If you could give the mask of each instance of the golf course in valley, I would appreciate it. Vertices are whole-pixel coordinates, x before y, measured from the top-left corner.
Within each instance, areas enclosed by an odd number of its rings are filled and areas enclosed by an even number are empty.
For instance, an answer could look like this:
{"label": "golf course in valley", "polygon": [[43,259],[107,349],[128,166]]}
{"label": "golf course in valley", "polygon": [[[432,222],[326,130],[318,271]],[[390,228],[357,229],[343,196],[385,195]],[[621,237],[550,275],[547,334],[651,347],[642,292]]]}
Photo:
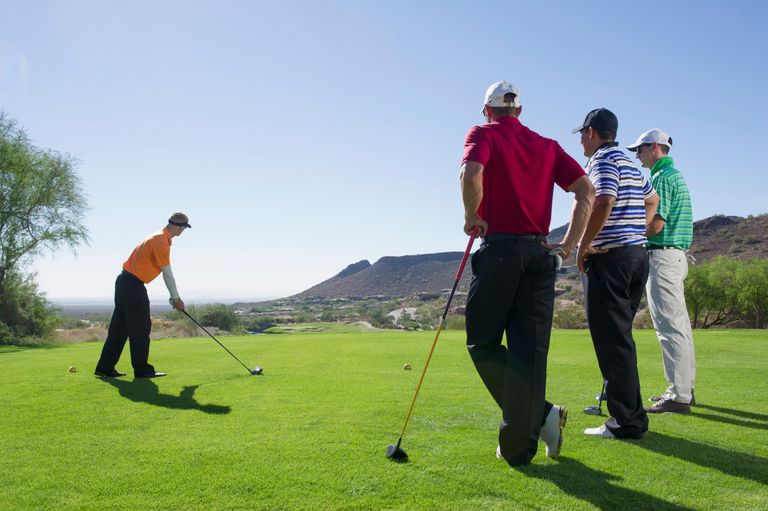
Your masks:
{"label": "golf course in valley", "polygon": [[[562,453],[558,461],[545,458],[543,443],[531,466],[513,470],[494,456],[500,414],[478,377],[465,350],[463,331],[442,332],[402,444],[411,461],[402,465],[385,459],[386,446],[396,442],[435,332],[331,331],[218,338],[250,367],[263,366],[263,376],[252,376],[208,337],[152,341],[150,361],[168,377],[133,381],[127,345],[117,369],[130,373],[124,378],[100,380],[92,374],[102,343],[86,343],[40,347],[0,346],[0,510],[226,510],[230,509],[301,510],[419,510],[586,509],[721,510],[768,509],[768,335],[765,331],[695,330],[697,365],[696,405],[691,415],[650,416],[650,431],[642,442],[585,438],[582,429],[599,425],[606,419],[581,413],[600,390],[601,380],[587,331],[553,331],[549,361],[547,398],[570,409]],[[665,389],[659,345],[652,330],[636,331],[643,397],[661,393]]]}

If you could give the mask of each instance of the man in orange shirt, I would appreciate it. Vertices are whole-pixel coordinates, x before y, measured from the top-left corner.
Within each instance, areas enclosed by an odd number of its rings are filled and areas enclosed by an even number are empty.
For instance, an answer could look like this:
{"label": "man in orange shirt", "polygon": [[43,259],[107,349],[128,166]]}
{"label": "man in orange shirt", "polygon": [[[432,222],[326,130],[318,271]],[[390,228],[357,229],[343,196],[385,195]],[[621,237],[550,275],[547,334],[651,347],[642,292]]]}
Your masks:
{"label": "man in orange shirt", "polygon": [[116,278],[115,289],[115,307],[104,346],[94,374],[101,377],[117,377],[126,375],[115,368],[126,341],[130,339],[131,361],[136,378],[150,378],[163,376],[167,373],[158,372],[148,363],[151,323],[149,301],[145,285],[153,280],[161,273],[171,296],[170,304],[179,311],[184,311],[184,303],[179,296],[170,264],[170,249],[172,238],[178,236],[187,228],[192,228],[185,213],[176,212],[171,216],[165,228],[161,231],[153,234],[138,245],[123,265],[123,272]]}

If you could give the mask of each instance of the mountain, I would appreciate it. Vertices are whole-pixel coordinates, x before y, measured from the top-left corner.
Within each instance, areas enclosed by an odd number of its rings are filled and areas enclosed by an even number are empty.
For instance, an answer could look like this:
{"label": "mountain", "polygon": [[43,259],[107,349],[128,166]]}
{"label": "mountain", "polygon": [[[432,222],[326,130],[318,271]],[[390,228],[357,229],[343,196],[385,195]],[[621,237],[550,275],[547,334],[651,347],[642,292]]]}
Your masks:
{"label": "mountain", "polygon": [[[439,293],[443,290],[452,286],[463,252],[447,252],[421,255],[412,255],[395,257],[391,256],[383,257],[371,266],[367,259],[351,265],[335,276],[314,286],[290,298],[307,298],[311,297],[338,298],[376,296],[405,297],[419,292],[426,293]],[[468,262],[460,283],[460,288],[467,289],[471,273]]]}
{"label": "mountain", "polygon": [[[452,286],[463,252],[446,252],[417,255],[383,257],[373,264],[366,260],[351,264],[336,275],[290,298],[343,298],[372,296],[405,297],[418,293],[438,293]],[[708,261],[719,254],[741,259],[757,257],[768,257],[768,215],[743,217],[719,215],[694,222],[694,241],[690,251],[699,263]],[[567,224],[551,230],[549,241],[555,243],[561,241],[568,228]],[[471,273],[469,261],[461,279],[459,289],[468,290]],[[572,258],[566,264],[574,264]]]}
{"label": "mountain", "polygon": [[[699,263],[708,261],[719,255],[725,255],[738,259],[763,258],[768,256],[768,214],[746,217],[717,215],[695,222],[693,241],[689,251]],[[551,231],[549,238],[550,242],[554,243],[561,242],[568,228],[568,223]]]}

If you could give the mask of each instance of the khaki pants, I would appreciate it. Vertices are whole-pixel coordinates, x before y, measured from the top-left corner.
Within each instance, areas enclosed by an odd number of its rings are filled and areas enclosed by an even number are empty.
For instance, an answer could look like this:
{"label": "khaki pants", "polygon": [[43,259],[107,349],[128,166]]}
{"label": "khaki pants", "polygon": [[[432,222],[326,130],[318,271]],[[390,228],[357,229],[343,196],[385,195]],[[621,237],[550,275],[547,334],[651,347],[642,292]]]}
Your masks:
{"label": "khaki pants", "polygon": [[696,369],[692,330],[686,306],[684,291],[684,281],[688,273],[688,262],[685,252],[678,249],[664,249],[650,250],[650,271],[646,289],[649,310],[661,347],[665,377],[669,385],[665,393],[665,397],[686,404],[691,401]]}

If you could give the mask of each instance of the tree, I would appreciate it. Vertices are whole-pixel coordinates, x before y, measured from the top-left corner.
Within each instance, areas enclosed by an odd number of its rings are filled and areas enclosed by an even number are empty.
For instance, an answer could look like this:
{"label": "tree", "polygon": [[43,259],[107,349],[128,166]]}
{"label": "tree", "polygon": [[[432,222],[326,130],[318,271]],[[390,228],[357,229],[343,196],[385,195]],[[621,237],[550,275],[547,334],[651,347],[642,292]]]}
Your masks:
{"label": "tree", "polygon": [[[78,162],[72,156],[51,150],[38,148],[31,143],[25,131],[4,113],[0,111],[0,315],[0,322],[5,323],[19,314],[14,308],[19,302],[10,299],[17,291],[38,294],[36,286],[29,287],[29,280],[24,277],[23,270],[32,259],[47,249],[52,252],[63,246],[74,248],[88,240],[87,230],[82,223],[87,204],[75,169]],[[29,331],[40,330],[30,325]],[[22,286],[12,289],[8,286]]]}
{"label": "tree", "polygon": [[765,328],[768,323],[768,259],[755,259],[742,262],[736,272],[735,281],[737,292],[737,299],[744,319],[750,322],[753,328]]}
{"label": "tree", "polygon": [[201,307],[200,316],[200,323],[205,326],[214,326],[222,330],[231,331],[236,331],[238,326],[240,326],[240,320],[232,307],[219,303],[205,305]]}
{"label": "tree", "polygon": [[686,303],[692,320],[693,328],[708,328],[729,323],[740,318],[740,311],[742,307],[739,302],[739,292],[737,280],[738,269],[742,263],[723,256],[719,256],[710,262],[690,268],[685,284]]}

